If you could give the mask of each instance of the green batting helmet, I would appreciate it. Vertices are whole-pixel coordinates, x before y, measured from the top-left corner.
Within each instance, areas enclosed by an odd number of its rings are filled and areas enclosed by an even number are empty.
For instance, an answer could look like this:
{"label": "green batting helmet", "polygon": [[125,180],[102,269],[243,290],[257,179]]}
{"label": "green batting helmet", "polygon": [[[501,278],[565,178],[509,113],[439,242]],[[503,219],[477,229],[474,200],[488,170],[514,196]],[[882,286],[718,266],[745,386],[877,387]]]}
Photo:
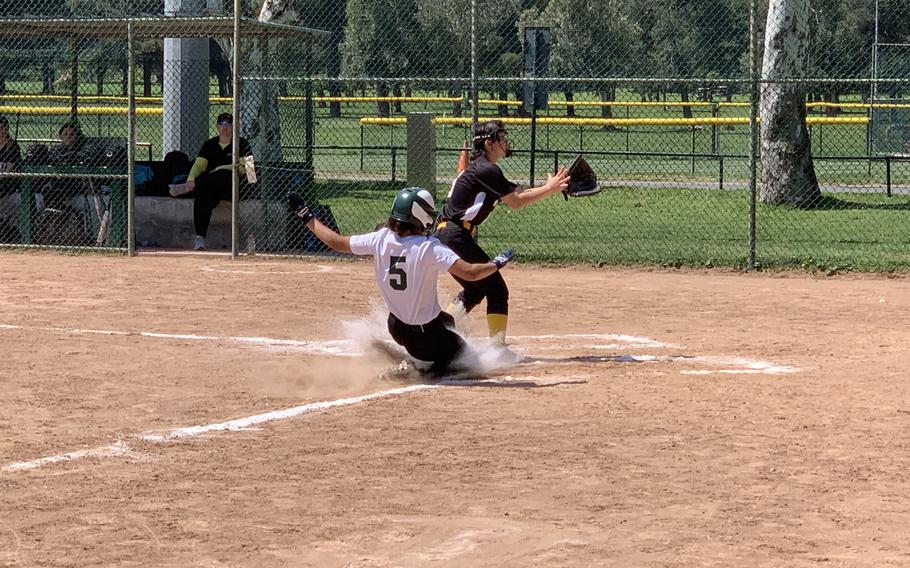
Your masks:
{"label": "green batting helmet", "polygon": [[418,187],[409,187],[401,190],[395,197],[389,217],[401,223],[409,224],[421,229],[428,229],[436,219],[436,214],[434,200],[432,194],[425,189]]}

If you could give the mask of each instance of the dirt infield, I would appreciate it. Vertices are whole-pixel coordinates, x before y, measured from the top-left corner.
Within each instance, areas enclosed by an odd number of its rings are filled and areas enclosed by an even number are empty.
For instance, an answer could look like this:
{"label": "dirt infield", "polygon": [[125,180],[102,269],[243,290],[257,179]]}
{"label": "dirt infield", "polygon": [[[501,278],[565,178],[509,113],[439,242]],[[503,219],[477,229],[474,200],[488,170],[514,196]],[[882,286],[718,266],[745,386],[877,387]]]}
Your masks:
{"label": "dirt infield", "polygon": [[[910,566],[910,412],[910,297],[907,278],[743,274],[510,266],[512,345],[530,360],[471,383],[438,385],[406,383],[377,378],[390,360],[358,354],[349,322],[373,313],[378,298],[367,263],[237,260],[211,255],[117,258],[0,252],[0,566],[256,566],[373,567],[412,566]],[[483,315],[472,315],[467,325],[474,335],[482,335]],[[445,279],[444,298],[455,288]]]}

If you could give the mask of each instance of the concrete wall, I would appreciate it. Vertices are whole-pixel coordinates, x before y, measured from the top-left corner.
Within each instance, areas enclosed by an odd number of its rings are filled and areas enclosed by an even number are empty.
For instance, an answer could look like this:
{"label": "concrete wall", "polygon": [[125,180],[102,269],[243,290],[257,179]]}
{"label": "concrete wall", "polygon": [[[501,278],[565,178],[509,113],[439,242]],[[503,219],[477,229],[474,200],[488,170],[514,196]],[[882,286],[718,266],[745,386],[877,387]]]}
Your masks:
{"label": "concrete wall", "polygon": [[[193,223],[193,199],[181,199],[166,197],[136,196],[135,227],[137,244],[143,241],[155,241],[160,248],[191,249],[195,234]],[[259,200],[242,200],[240,204],[242,230],[241,249],[247,248],[246,236],[252,232],[257,236],[257,248],[262,250],[268,247],[281,248],[284,244],[287,219],[287,205],[282,202],[263,202]],[[207,250],[230,250],[231,238],[231,203],[226,201],[219,204],[213,212],[206,242]],[[0,198],[0,225],[7,223],[13,227],[19,227],[20,197],[17,193]],[[55,227],[54,231],[65,231],[88,232],[91,236],[98,233],[97,215],[72,215],[73,223],[80,226],[66,227]],[[84,211],[87,202],[80,196],[72,199],[68,204],[71,211]],[[35,194],[37,211],[41,212],[44,208],[41,194]],[[35,218],[36,232],[41,215]],[[82,227],[85,222],[93,226]]]}

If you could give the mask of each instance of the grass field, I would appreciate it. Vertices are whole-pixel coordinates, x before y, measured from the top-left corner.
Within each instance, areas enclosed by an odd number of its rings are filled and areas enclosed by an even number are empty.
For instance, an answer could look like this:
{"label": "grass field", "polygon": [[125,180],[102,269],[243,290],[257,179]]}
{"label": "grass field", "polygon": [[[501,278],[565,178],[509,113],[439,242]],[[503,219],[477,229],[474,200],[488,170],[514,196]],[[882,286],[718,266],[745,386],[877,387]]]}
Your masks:
{"label": "grass field", "polygon": [[[534,177],[542,177],[555,163],[553,152],[570,154],[597,151],[653,154],[658,153],[739,156],[747,156],[749,147],[748,129],[745,125],[709,127],[669,127],[645,126],[614,128],[541,125],[537,133],[538,166]],[[347,102],[342,104],[342,118],[330,118],[327,105],[316,105],[314,130],[316,171],[391,175],[393,167],[392,147],[396,149],[394,161],[395,177],[403,176],[406,170],[405,145],[405,128],[400,126],[361,126],[359,118],[376,116],[377,104],[368,102]],[[712,180],[719,178],[717,161],[705,159],[681,160],[654,156],[645,161],[632,160],[615,163],[610,173],[623,179],[649,179]],[[813,125],[813,151],[816,156],[866,157],[866,126],[853,124]],[[67,119],[68,105],[64,102],[37,102],[18,105],[59,106],[62,114],[10,116],[13,129],[19,138],[55,138],[60,124]],[[286,158],[302,161],[305,142],[304,103],[300,101],[282,101],[279,106]],[[468,134],[464,127],[441,126],[436,128],[436,146],[440,149],[436,171],[445,172],[455,163],[455,155]],[[864,161],[858,159],[837,164],[830,173],[838,181],[857,183],[883,182],[884,174]],[[84,115],[81,120],[85,134],[93,136],[125,136],[128,130],[125,116]],[[683,110],[677,106],[646,106],[642,107],[616,107],[613,115],[618,118],[680,118]],[[138,118],[137,131],[139,140],[152,143],[152,159],[161,159],[161,116],[145,115]],[[402,104],[402,112],[431,112],[439,116],[451,116],[452,103],[415,102]],[[531,146],[529,126],[510,126],[513,145],[525,159]],[[39,92],[39,86],[33,83],[7,82],[10,94]],[[740,107],[720,107],[718,117],[746,117],[749,109]],[[575,107],[576,117],[600,117],[600,109],[594,107]],[[748,179],[742,167],[733,167],[724,173],[731,179]],[[565,107],[553,106],[540,116],[565,116]],[[480,110],[483,116],[496,115],[497,105],[483,104]],[[692,106],[695,117],[710,117],[708,107]],[[213,104],[210,109],[211,121],[229,105]],[[119,86],[109,82],[105,95],[119,96]],[[577,93],[576,102],[595,100],[589,93]],[[637,101],[635,93],[620,91],[620,99]],[[844,116],[864,116],[863,111],[851,108]],[[82,95],[94,95],[90,85],[85,85]],[[439,96],[434,91],[414,95]],[[737,97],[734,102],[745,103],[745,98]],[[107,106],[126,106],[111,101]],[[529,172],[526,165],[517,171]],[[140,156],[148,158],[144,148]]]}
{"label": "grass field", "polygon": [[[625,187],[609,189],[594,197],[565,201],[554,197],[530,208],[514,211],[502,206],[480,227],[480,244],[492,254],[503,248],[516,247],[522,259],[533,262],[681,266],[745,266],[748,254],[748,192],[742,191]],[[821,210],[807,211],[784,207],[757,206],[756,261],[763,268],[797,267],[828,272],[856,270],[898,271],[910,264],[910,240],[905,221],[910,205],[910,195],[886,197],[880,194],[847,193],[826,197]],[[398,184],[320,184],[314,197],[331,207],[343,233],[369,232],[388,215],[388,206]]]}
{"label": "grass field", "polygon": [[[540,262],[745,266],[748,253],[748,128],[744,126],[604,128],[548,125],[538,128],[534,181],[540,183],[556,164],[566,165],[578,151],[584,151],[602,180],[615,186],[596,198],[565,203],[556,198],[526,211],[497,213],[484,225],[481,240],[491,250],[507,246],[519,247],[524,258]],[[812,132],[817,174],[828,199],[818,212],[758,206],[756,260],[762,267],[797,266],[825,270],[897,270],[908,264],[905,212],[909,207],[910,162],[891,163],[892,198],[885,196],[885,162],[865,160],[866,128],[862,125],[814,125]],[[359,118],[376,115],[376,103],[343,103],[341,118],[329,118],[327,106],[316,105],[314,161],[318,200],[331,206],[344,232],[364,232],[384,219],[392,193],[407,176],[404,126],[361,126]],[[444,195],[456,169],[458,151],[467,134],[463,126],[436,127],[438,195]],[[303,162],[305,139],[303,102],[283,101],[280,107],[286,160]],[[525,184],[530,183],[530,127],[510,126],[510,137],[517,154],[502,164],[507,177]],[[53,138],[64,116],[22,115],[16,118],[19,138]],[[82,125],[88,135],[123,136],[127,122],[120,116],[84,116]],[[160,159],[161,118],[153,114],[138,118],[138,139],[154,144],[153,158]],[[669,118],[682,116],[679,106],[616,107],[615,116]],[[404,103],[403,110],[451,113],[451,103]],[[577,116],[600,116],[600,108],[576,107]],[[748,109],[724,107],[720,116],[743,116]],[[294,187],[279,174],[280,194]],[[543,115],[560,116],[565,108],[554,106]],[[211,119],[226,106],[215,103],[210,109]],[[493,115],[497,107],[486,104],[480,114]],[[692,107],[696,116],[709,116],[707,108]],[[592,98],[579,93],[578,102]],[[621,96],[634,101],[632,92]]]}

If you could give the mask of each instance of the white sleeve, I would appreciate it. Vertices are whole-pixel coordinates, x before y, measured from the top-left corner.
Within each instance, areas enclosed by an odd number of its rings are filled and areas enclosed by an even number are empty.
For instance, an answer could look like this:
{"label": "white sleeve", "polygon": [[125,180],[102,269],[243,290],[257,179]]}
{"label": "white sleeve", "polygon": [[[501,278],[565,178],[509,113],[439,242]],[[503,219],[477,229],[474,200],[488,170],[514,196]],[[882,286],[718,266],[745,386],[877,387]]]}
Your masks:
{"label": "white sleeve", "polygon": [[352,254],[363,256],[376,254],[375,253],[376,248],[382,237],[382,231],[376,231],[376,232],[360,235],[352,235],[349,242]]}
{"label": "white sleeve", "polygon": [[438,241],[434,243],[433,250],[437,267],[442,271],[447,271],[459,258],[459,256],[447,246]]}

